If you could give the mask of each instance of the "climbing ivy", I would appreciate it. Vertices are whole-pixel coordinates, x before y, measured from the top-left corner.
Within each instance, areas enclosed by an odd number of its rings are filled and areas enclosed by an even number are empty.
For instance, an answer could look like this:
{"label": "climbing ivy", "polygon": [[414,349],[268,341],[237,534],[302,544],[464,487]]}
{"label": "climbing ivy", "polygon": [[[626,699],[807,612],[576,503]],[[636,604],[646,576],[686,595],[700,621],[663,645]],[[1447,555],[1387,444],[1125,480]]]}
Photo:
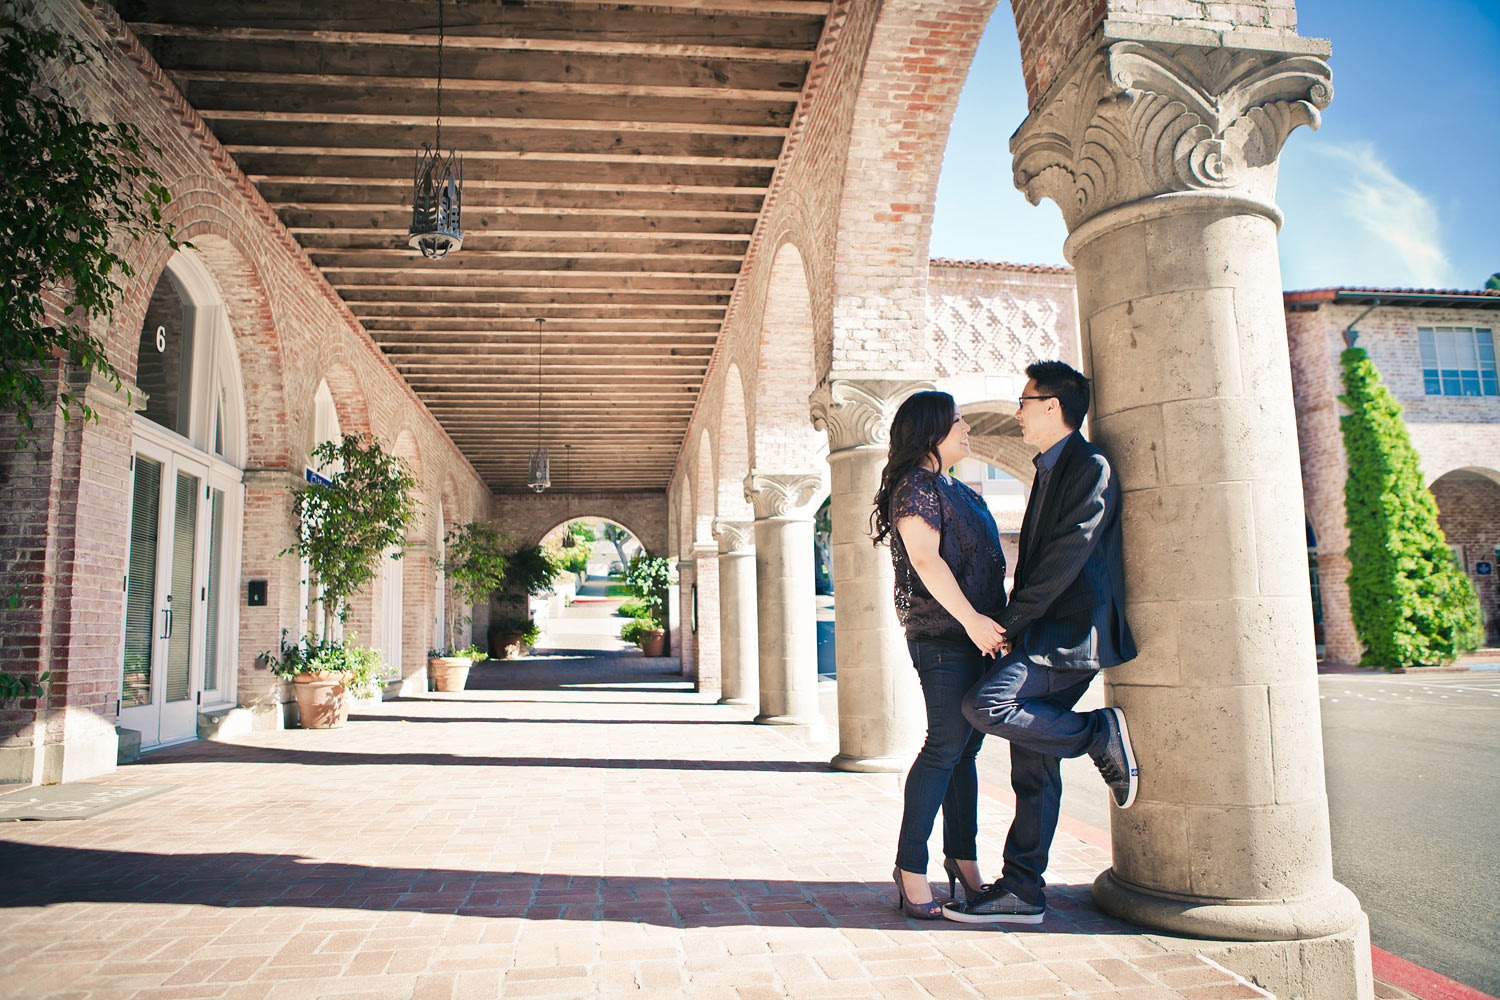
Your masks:
{"label": "climbing ivy", "polygon": [[[122,379],[89,324],[110,319],[133,268],[118,251],[128,242],[164,237],[176,249],[171,226],[163,222],[162,209],[171,200],[157,173],[142,161],[145,151],[161,152],[131,124],[104,124],[86,120],[55,88],[41,81],[46,65],[81,66],[92,58],[92,48],[52,31],[32,28],[10,17],[0,17],[0,261],[0,409],[17,420],[16,447],[24,446],[34,425],[34,413],[53,404],[48,374],[59,357],[80,371],[97,373],[118,389]],[[76,411],[85,421],[94,419],[95,413],[65,381],[57,398],[64,420]],[[62,302],[61,313],[48,317],[48,299]]]}
{"label": "climbing ivy", "polygon": [[1408,438],[1400,406],[1382,383],[1377,370],[1362,348],[1348,348],[1341,355],[1345,393],[1340,399],[1350,412],[1340,420],[1349,467],[1345,495],[1350,571],[1347,579],[1353,622],[1365,650],[1361,665],[1388,669],[1450,661],[1482,641],[1480,606],[1472,583],[1457,564],[1440,527],[1436,502],[1424,485],[1417,455]]}

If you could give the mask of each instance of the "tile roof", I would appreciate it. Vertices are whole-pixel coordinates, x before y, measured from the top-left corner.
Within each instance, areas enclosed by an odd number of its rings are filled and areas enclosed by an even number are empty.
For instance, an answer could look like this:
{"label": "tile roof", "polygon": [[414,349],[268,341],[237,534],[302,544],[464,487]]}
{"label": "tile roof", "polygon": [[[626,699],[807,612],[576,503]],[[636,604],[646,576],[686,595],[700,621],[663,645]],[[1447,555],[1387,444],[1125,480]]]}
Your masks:
{"label": "tile roof", "polygon": [[1073,274],[1072,267],[1035,264],[1020,264],[997,261],[975,260],[963,260],[947,258],[931,258],[930,265],[936,267],[1048,274]]}

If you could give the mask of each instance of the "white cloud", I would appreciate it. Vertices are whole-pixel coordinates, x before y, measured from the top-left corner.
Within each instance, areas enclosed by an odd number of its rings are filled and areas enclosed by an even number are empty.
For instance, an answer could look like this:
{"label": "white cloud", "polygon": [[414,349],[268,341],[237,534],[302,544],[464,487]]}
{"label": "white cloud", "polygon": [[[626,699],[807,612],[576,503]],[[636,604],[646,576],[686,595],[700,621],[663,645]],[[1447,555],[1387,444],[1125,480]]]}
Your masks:
{"label": "white cloud", "polygon": [[1301,155],[1284,157],[1280,200],[1288,215],[1282,242],[1284,283],[1290,288],[1337,284],[1419,287],[1445,287],[1454,284],[1454,270],[1444,244],[1438,212],[1428,196],[1395,175],[1370,143],[1307,143]]}

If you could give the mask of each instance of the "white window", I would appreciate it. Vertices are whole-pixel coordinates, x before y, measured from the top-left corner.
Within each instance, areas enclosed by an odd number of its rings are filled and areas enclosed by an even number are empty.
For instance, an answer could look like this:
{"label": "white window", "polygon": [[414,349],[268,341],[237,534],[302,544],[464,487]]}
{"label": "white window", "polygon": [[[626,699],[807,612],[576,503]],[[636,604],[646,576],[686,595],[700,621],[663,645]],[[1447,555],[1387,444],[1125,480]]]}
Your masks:
{"label": "white window", "polygon": [[1485,328],[1437,326],[1418,328],[1426,395],[1491,396],[1500,395],[1493,331]]}

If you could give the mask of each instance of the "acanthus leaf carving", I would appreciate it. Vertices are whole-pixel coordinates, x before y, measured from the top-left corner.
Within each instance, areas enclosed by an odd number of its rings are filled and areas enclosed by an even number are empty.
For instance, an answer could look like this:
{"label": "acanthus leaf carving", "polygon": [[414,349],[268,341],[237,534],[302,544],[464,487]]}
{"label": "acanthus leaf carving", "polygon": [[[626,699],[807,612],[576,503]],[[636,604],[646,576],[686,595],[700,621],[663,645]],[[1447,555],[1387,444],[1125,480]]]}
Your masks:
{"label": "acanthus leaf carving", "polygon": [[1290,132],[1300,125],[1318,128],[1322,111],[1332,100],[1331,72],[1325,60],[1308,54],[1115,40],[1075,67],[1073,74],[1021,128],[1012,139],[1014,180],[1034,204],[1046,196],[1058,203],[1070,228],[1112,207],[1166,192],[1227,190],[1269,203],[1274,191],[1275,163]]}
{"label": "acanthus leaf carving", "polygon": [[812,421],[815,428],[826,431],[830,453],[858,447],[888,446],[890,421],[895,411],[905,399],[917,392],[936,388],[933,383],[923,380],[858,379],[836,379],[820,383],[809,398]]}
{"label": "acanthus leaf carving", "polygon": [[813,512],[807,509],[811,501],[822,489],[824,477],[814,474],[765,474],[752,470],[745,480],[745,499],[753,505],[756,519],[783,518],[810,518]]}
{"label": "acanthus leaf carving", "polygon": [[753,547],[754,543],[753,522],[743,521],[715,520],[713,528],[719,543],[719,554],[729,554],[743,552]]}

